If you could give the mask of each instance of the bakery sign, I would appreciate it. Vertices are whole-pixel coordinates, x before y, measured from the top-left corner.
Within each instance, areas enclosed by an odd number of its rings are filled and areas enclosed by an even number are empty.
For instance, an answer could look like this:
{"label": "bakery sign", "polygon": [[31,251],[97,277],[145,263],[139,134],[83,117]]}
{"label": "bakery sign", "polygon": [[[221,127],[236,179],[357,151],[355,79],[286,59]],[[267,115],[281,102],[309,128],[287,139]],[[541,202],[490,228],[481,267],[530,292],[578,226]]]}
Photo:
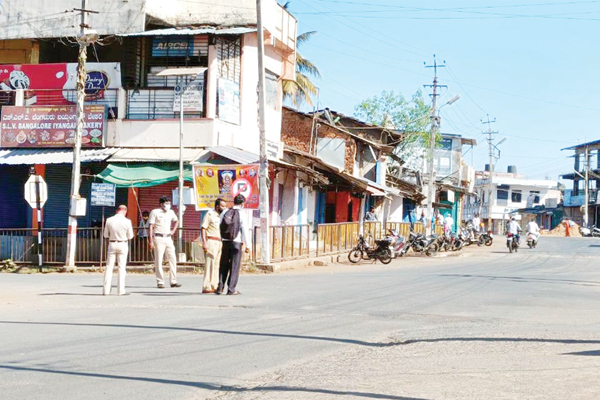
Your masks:
{"label": "bakery sign", "polygon": [[[76,106],[3,106],[0,121],[0,147],[7,148],[73,147],[76,128]],[[82,134],[82,147],[103,147],[103,141],[106,124],[106,117],[105,106],[101,105],[84,106],[84,124]]]}

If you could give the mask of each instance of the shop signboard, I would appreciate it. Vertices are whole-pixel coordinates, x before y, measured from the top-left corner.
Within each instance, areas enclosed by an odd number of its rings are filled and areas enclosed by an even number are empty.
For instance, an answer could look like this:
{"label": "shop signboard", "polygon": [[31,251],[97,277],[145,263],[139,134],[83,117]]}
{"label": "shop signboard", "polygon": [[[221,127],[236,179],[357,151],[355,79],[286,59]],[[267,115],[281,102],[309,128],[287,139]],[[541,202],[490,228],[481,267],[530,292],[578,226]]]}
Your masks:
{"label": "shop signboard", "polygon": [[235,124],[240,124],[240,92],[239,83],[234,82],[223,78],[218,78],[218,118],[223,121]]}
{"label": "shop signboard", "polygon": [[116,185],[109,183],[91,183],[91,205],[93,206],[114,207],[116,202]]}
{"label": "shop signboard", "polygon": [[193,54],[194,36],[157,36],[153,38],[152,47],[152,57],[184,57]]}
{"label": "shop signboard", "polygon": [[[76,103],[77,63],[50,63],[44,64],[0,65],[0,90],[7,91],[21,89],[25,90],[25,105],[67,105]],[[117,90],[108,90],[121,88],[121,72],[120,63],[115,62],[107,63],[86,63],[86,101],[98,104],[104,104],[115,107],[117,99]]]}
{"label": "shop signboard", "polygon": [[[76,127],[76,106],[35,106],[31,107],[15,106],[4,106],[1,111],[0,122],[0,148],[40,148],[47,147],[64,148],[73,146]],[[84,125],[82,135],[82,147],[102,147],[106,124],[106,117],[105,106],[101,105],[84,106]]]}
{"label": "shop signboard", "polygon": [[180,102],[183,96],[183,104],[184,112],[203,112],[204,82],[204,74],[200,74],[186,84],[183,79],[179,80],[174,89],[174,93],[173,112],[180,112]]}
{"label": "shop signboard", "polygon": [[250,164],[248,165],[193,165],[194,179],[194,190],[196,194],[196,210],[200,210],[213,209],[216,198],[222,198],[228,202],[232,202],[235,195],[242,194],[246,197],[245,209],[258,209],[259,205],[259,197],[258,176],[259,164]]}

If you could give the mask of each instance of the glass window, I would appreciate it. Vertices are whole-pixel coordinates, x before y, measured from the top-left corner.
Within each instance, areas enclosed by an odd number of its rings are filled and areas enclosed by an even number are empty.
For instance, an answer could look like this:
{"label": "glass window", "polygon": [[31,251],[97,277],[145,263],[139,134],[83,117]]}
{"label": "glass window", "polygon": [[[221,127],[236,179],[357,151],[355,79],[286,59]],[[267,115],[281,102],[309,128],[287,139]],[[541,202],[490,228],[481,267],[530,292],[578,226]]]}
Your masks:
{"label": "glass window", "polygon": [[508,190],[499,189],[497,192],[497,199],[500,200],[507,200],[508,198]]}
{"label": "glass window", "polygon": [[535,204],[539,204],[540,202],[540,191],[530,191],[530,195],[532,195],[534,196],[533,203]]}
{"label": "glass window", "polygon": [[513,190],[511,196],[511,201],[515,203],[521,203],[522,199],[522,192],[519,190]]}

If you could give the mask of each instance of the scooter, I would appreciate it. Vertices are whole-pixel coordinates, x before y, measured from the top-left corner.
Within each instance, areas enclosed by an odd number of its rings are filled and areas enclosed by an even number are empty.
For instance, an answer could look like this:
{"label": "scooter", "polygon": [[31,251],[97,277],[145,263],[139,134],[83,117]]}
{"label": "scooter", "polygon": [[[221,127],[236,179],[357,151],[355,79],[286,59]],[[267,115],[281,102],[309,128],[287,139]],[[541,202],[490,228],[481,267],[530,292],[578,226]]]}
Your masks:
{"label": "scooter", "polygon": [[529,247],[531,249],[536,247],[539,240],[539,238],[538,234],[529,232],[531,233],[528,233],[527,244]]}
{"label": "scooter", "polygon": [[390,241],[386,239],[380,240],[375,240],[375,247],[369,247],[363,235],[360,235],[358,239],[358,243],[356,247],[351,250],[348,255],[348,258],[351,263],[357,263],[363,260],[378,260],[385,264],[389,264],[392,260],[392,252],[390,248]]}
{"label": "scooter", "polygon": [[403,237],[399,236],[398,232],[394,230],[389,230],[389,234],[385,238],[390,241],[390,249],[392,253],[392,258],[396,258],[401,255],[402,249],[405,247],[406,243]]}

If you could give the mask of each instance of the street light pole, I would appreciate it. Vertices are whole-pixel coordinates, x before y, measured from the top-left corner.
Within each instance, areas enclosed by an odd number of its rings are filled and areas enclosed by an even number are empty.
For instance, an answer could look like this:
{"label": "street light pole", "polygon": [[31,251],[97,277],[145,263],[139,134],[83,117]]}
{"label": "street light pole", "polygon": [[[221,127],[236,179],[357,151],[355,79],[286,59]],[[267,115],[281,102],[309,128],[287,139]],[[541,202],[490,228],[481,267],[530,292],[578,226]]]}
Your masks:
{"label": "street light pole", "polygon": [[[186,86],[182,85],[185,77],[181,76],[180,93],[180,110],[179,108],[180,116],[180,124],[179,147],[179,180],[178,191],[179,195],[178,212],[178,219],[179,223],[178,232],[178,254],[183,253],[183,217],[185,209],[183,187],[184,189],[184,174],[183,151],[183,144],[184,110],[184,97]],[[179,260],[179,255],[178,256],[178,262]]]}
{"label": "street light pole", "polygon": [[260,153],[259,156],[260,163],[259,170],[259,185],[260,235],[261,261],[264,265],[270,265],[269,236],[269,222],[268,217],[269,198],[267,181],[268,175],[268,165],[266,149],[266,132],[265,109],[266,105],[265,98],[264,48],[264,35],[262,19],[262,9],[261,0],[256,0],[257,26],[258,54],[258,100]]}

